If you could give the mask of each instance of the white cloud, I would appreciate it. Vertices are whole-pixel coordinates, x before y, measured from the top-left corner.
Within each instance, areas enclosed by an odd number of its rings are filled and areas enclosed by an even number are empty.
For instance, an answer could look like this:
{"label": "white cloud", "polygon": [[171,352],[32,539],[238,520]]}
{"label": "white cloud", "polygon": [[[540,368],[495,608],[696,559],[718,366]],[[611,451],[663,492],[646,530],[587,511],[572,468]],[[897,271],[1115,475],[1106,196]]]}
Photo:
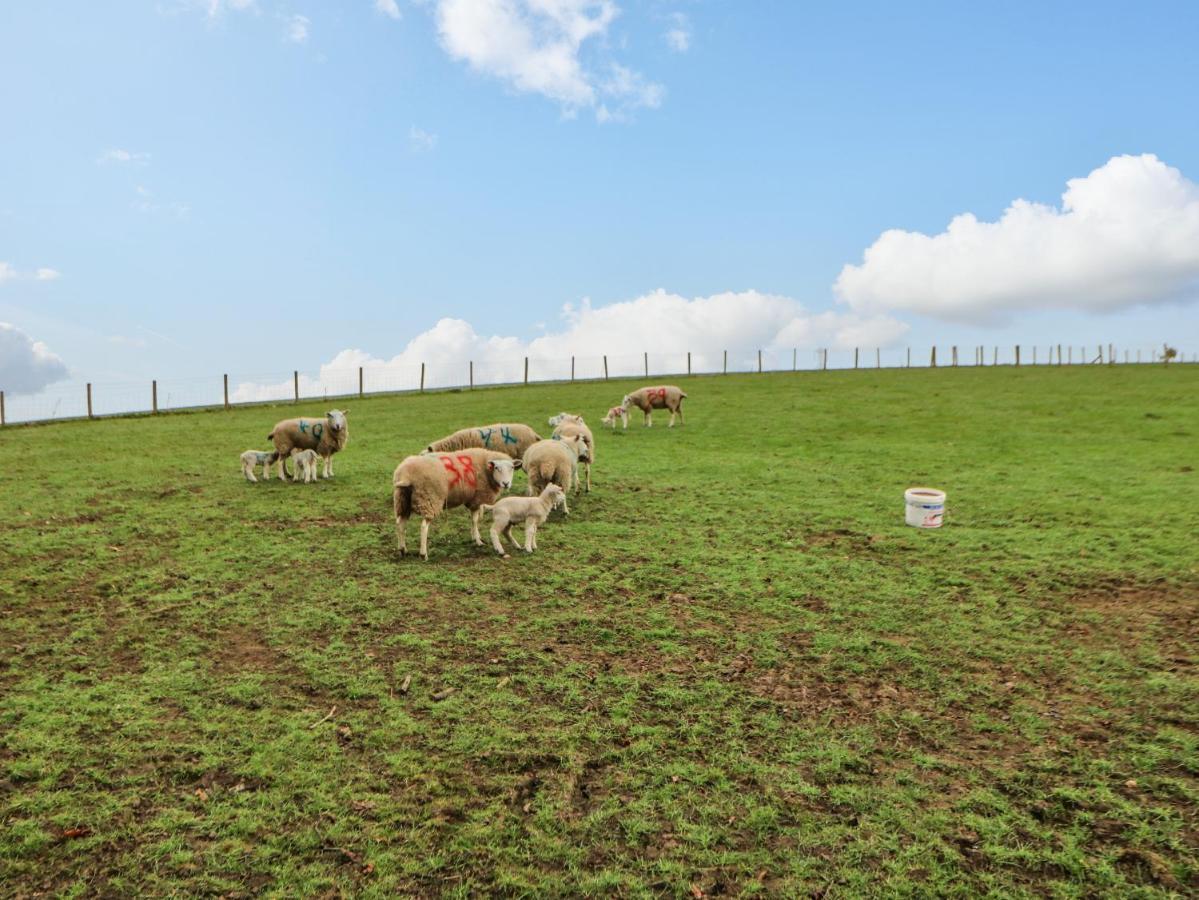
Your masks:
{"label": "white cloud", "polygon": [[61,277],[61,273],[54,269],[46,267],[42,267],[37,269],[34,276],[35,280],[44,281],[56,280]]}
{"label": "white cloud", "polygon": [[142,185],[136,185],[135,190],[137,197],[131,204],[132,208],[145,214],[151,215],[166,212],[172,214],[181,219],[186,219],[190,213],[190,205],[179,201],[170,201],[162,204],[156,200],[152,191]]}
{"label": "white cloud", "polygon": [[394,20],[399,20],[402,16],[399,8],[395,0],[375,0],[374,6],[376,11],[389,17]]}
{"label": "white cloud", "polygon": [[1067,309],[1098,311],[1199,298],[1199,186],[1151,154],[1115,157],[1083,178],[1069,180],[1060,208],[1016,199],[996,222],[981,222],[969,212],[955,217],[944,232],[933,236],[899,230],[886,231],[865,252],[862,264],[845,266],[833,287],[840,299],[857,312],[904,310],[952,320],[986,323],[1005,319],[1019,310]]}
{"label": "white cloud", "polygon": [[0,283],[9,280],[15,280],[18,276],[17,271],[7,262],[0,261]]}
{"label": "white cloud", "polygon": [[670,16],[671,26],[665,33],[664,37],[671,50],[680,53],[686,52],[690,48],[691,32],[688,18],[685,14],[676,12]]}
{"label": "white cloud", "polygon": [[122,164],[145,165],[149,162],[150,154],[142,152],[134,152],[118,148],[105,150],[97,160],[98,164]]}
{"label": "white cloud", "polygon": [[287,23],[285,29],[285,40],[292,43],[302,44],[308,41],[309,36],[311,21],[308,17],[298,14],[293,14],[287,19]]}
{"label": "white cloud", "polygon": [[428,132],[413,125],[409,130],[410,148],[413,152],[429,152],[436,148],[438,141],[438,136],[434,133]]}
{"label": "white cloud", "polygon": [[61,359],[47,348],[45,344],[33,340],[26,334],[11,324],[0,322],[0,389],[11,394],[28,394],[37,393],[53,382],[67,378],[69,374],[67,368]]}
{"label": "white cloud", "polygon": [[[452,58],[468,63],[475,70],[499,79],[518,91],[540,94],[559,103],[568,116],[583,108],[593,108],[601,122],[614,119],[639,106],[658,106],[664,89],[647,81],[641,74],[610,62],[600,68],[607,76],[587,70],[582,59],[583,46],[589,41],[602,49],[610,26],[620,10],[611,0],[436,0],[435,15],[442,46]],[[610,110],[604,101],[618,107]]]}
{"label": "white cloud", "polygon": [[[529,356],[534,378],[569,377],[571,356],[580,359],[580,376],[600,373],[601,356],[608,355],[612,374],[636,374],[641,370],[643,350],[650,354],[653,368],[663,364],[679,372],[690,350],[695,371],[718,370],[728,349],[731,366],[743,368],[758,348],[773,352],[789,366],[791,349],[871,347],[892,345],[906,333],[908,326],[891,318],[832,311],[811,315],[796,299],[748,290],[689,299],[660,289],[632,300],[595,307],[588,301],[563,306],[561,327],[530,340],[495,334],[481,334],[470,322],[446,317],[412,339],[398,355],[384,360],[357,349],[343,350],[322,367],[317,377],[301,376],[301,392],[307,396],[357,392],[357,367],[366,367],[368,383],[400,390],[417,386],[422,362],[426,365],[426,385],[431,387],[465,383],[470,361],[474,361],[477,383],[518,380],[523,377],[523,358]],[[243,383],[234,391],[237,401],[290,398],[295,387],[289,379],[275,384]]]}
{"label": "white cloud", "polygon": [[32,272],[24,272],[20,271],[7,262],[0,261],[0,282],[20,280],[49,281],[56,280],[61,277],[61,273],[53,268],[40,267]]}

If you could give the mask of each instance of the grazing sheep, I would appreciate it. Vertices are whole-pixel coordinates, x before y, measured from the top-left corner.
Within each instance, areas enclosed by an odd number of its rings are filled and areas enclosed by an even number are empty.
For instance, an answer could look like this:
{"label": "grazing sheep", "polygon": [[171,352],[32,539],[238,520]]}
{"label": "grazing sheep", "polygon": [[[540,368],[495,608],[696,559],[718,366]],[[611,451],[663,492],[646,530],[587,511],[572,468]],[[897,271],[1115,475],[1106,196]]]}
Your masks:
{"label": "grazing sheep", "polygon": [[[532,445],[524,455],[523,464],[528,480],[528,496],[535,496],[548,484],[555,483],[566,492],[577,477],[578,456],[585,446],[581,435],[576,435],[558,440],[542,440]],[[568,505],[564,496],[562,505],[565,514],[569,515]]]}
{"label": "grazing sheep", "polygon": [[332,456],[346,446],[348,439],[347,411],[333,409],[328,412],[324,419],[300,418],[289,419],[278,422],[268,437],[274,443],[275,451],[272,455],[272,462],[278,462],[280,479],[287,480],[290,476],[285,467],[285,460],[294,450],[313,449],[324,461],[323,477],[328,478],[333,475]]}
{"label": "grazing sheep", "polygon": [[248,482],[258,483],[254,473],[255,466],[263,465],[263,480],[269,480],[272,453],[268,451],[245,450],[240,457],[243,474]]}
{"label": "grazing sheep", "polygon": [[627,410],[630,406],[637,406],[645,413],[645,426],[652,427],[652,409],[669,409],[671,416],[668,427],[673,427],[676,415],[683,424],[682,401],[688,395],[676,386],[667,385],[642,388],[627,395],[623,398],[621,406]]}
{"label": "grazing sheep", "polygon": [[552,483],[545,486],[538,497],[505,497],[493,504],[484,504],[480,509],[485,512],[491,511],[493,520],[490,532],[493,547],[503,558],[509,558],[502,545],[499,536],[502,530],[514,547],[521,549],[511,532],[512,525],[523,522],[525,527],[525,551],[531,553],[537,548],[536,533],[539,525],[544,524],[554,506],[565,502],[565,492],[557,485]]}
{"label": "grazing sheep", "polygon": [[[563,412],[549,419],[549,424],[555,426],[552,435],[552,439],[559,440],[576,434],[582,436],[585,446],[581,451],[578,459],[584,465],[586,486],[586,491],[590,493],[591,485],[590,473],[592,465],[595,461],[595,452],[594,437],[591,430],[585,423],[581,415]],[[576,472],[575,490],[580,489]]]}
{"label": "grazing sheep", "polygon": [[511,486],[515,470],[523,464],[498,451],[473,448],[452,453],[426,454],[406,457],[397,467],[393,476],[393,494],[398,548],[402,556],[407,554],[405,531],[406,520],[415,514],[421,517],[420,554],[422,559],[428,560],[428,530],[431,522],[442,510],[464,505],[470,513],[472,537],[477,545],[484,545],[478,529],[483,504],[494,503],[502,492]]}
{"label": "grazing sheep", "polygon": [[516,423],[498,423],[490,425],[462,429],[428,445],[423,452],[428,453],[437,453],[450,452],[471,448],[479,448],[500,451],[515,459],[521,459],[528,447],[543,439],[527,425]]}
{"label": "grazing sheep", "polygon": [[318,456],[314,449],[292,450],[292,459],[297,465],[295,479],[298,483],[302,479],[304,483],[310,483],[317,480],[317,464]]}
{"label": "grazing sheep", "polygon": [[615,431],[618,418],[623,424],[624,431],[628,429],[628,411],[626,407],[620,406],[614,406],[609,409],[601,421],[605,425],[610,425]]}

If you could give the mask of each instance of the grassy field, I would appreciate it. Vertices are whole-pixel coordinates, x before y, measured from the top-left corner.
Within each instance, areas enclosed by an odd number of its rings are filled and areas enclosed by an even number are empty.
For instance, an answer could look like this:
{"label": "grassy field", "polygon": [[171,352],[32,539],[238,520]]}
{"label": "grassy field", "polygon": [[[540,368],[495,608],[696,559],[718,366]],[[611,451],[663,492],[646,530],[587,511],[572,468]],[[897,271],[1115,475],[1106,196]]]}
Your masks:
{"label": "grassy field", "polygon": [[[276,419],[325,408],[309,404],[0,430],[0,894],[96,894],[804,896],[1180,896],[1199,892],[1199,460],[1199,366],[843,372],[687,379],[687,427],[599,434],[593,491],[540,530],[540,553],[504,561],[469,542],[467,515],[454,509],[433,526],[430,563],[395,555],[390,474],[401,457],[456,427],[505,419],[543,425],[559,409],[581,410],[595,424],[625,384],[556,385],[349,401],[351,438],[333,480],[312,486],[243,482],[236,457],[263,440]],[[903,525],[903,488],[922,482],[949,491],[947,527],[930,533]]]}

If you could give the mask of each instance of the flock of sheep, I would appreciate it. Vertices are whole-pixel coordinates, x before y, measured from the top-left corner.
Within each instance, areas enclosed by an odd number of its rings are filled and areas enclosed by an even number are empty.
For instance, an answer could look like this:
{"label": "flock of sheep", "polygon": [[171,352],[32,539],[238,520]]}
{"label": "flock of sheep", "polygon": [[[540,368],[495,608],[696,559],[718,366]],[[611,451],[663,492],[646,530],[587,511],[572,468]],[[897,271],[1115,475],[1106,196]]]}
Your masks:
{"label": "flock of sheep", "polygon": [[[470,514],[472,539],[482,547],[479,522],[485,512],[492,513],[491,542],[497,553],[506,558],[501,533],[519,550],[511,531],[513,524],[524,524],[524,550],[531,553],[537,548],[536,532],[558,504],[568,516],[567,492],[581,490],[579,464],[584,467],[586,491],[591,490],[591,466],[595,460],[595,438],[582,416],[564,412],[550,418],[552,437],[546,440],[524,423],[503,423],[462,429],[426,446],[422,453],[404,458],[393,474],[393,496],[398,550],[407,555],[405,528],[408,518],[420,516],[420,557],[428,560],[428,533],[431,522],[442,510],[464,505]],[[263,479],[269,479],[272,466],[277,466],[280,480],[292,478],[284,463],[290,457],[297,465],[294,481],[315,482],[318,458],[324,462],[324,479],[333,476],[333,456],[345,447],[349,437],[346,410],[329,410],[324,419],[296,418],[279,421],[267,438],[273,442],[274,451],[247,450],[240,456],[245,479],[256,483],[255,468],[261,464]],[[643,410],[646,426],[651,426],[653,409],[669,410],[670,426],[683,421],[682,402],[687,395],[680,388],[668,385],[642,388],[625,396],[619,406],[610,408],[602,422],[615,428],[618,419],[627,430],[630,406]],[[528,481],[527,497],[499,497],[512,486],[515,470],[524,468]]]}

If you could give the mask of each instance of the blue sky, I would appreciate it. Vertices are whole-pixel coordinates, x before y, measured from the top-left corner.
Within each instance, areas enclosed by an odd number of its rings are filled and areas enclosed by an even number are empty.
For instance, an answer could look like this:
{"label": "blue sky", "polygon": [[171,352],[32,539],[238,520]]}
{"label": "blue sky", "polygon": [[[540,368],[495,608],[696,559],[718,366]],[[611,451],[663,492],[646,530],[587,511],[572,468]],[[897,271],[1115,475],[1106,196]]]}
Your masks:
{"label": "blue sky", "polygon": [[[125,0],[111,3],[8,2],[0,6],[0,319],[60,358],[71,377],[101,382],[314,368],[353,348],[365,359],[392,360],[443,318],[464,319],[473,331],[423,353],[522,353],[548,333],[566,353],[599,351],[591,320],[563,320],[564,303],[611,310],[601,339],[633,354],[672,341],[699,342],[714,319],[674,305],[687,322],[674,337],[636,323],[674,321],[654,290],[688,303],[718,296],[721,314],[770,321],[770,330],[711,338],[806,345],[1053,342],[1157,344],[1166,339],[1199,351],[1195,298],[1199,259],[1154,249],[1190,237],[1199,164],[1197,5],[1190,3],[835,4],[557,0],[408,0],[351,2]],[[991,223],[1019,198],[1057,207],[1069,181],[1101,169],[1093,203],[1105,220],[1128,219],[1129,263],[1103,270],[1121,251],[1110,227],[1099,236],[1054,217],[996,238],[985,229],[934,245],[898,242],[854,280],[837,281],[889,229],[936,235],[963,212]],[[1171,213],[1165,225],[1136,198],[1160,193]],[[1156,162],[1102,168],[1123,155]],[[763,295],[793,304],[766,307]]]}

